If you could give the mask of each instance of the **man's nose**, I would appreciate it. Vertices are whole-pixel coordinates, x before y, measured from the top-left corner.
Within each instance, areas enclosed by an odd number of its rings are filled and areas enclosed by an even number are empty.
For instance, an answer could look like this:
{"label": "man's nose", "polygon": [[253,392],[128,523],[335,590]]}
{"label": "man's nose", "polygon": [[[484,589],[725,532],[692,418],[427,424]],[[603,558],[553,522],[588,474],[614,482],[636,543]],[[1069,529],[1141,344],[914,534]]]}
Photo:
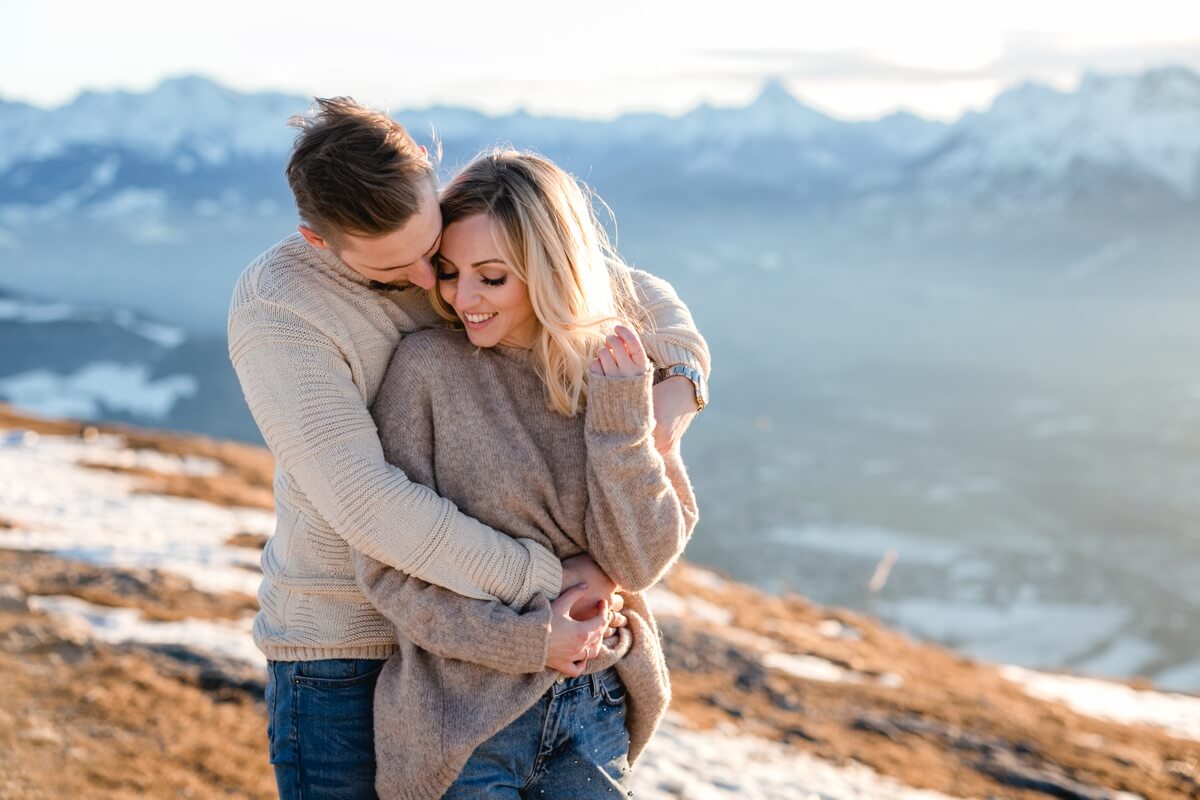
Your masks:
{"label": "man's nose", "polygon": [[430,259],[426,258],[421,258],[413,267],[410,271],[408,278],[411,283],[423,289],[430,290],[436,285],[436,273]]}

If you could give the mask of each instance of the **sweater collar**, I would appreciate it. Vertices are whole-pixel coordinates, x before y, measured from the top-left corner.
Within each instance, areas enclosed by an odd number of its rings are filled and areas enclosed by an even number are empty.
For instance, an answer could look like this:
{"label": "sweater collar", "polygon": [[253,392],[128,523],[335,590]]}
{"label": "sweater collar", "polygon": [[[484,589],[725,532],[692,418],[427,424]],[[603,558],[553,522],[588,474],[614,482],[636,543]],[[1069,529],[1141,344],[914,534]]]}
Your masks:
{"label": "sweater collar", "polygon": [[377,282],[365,277],[351,268],[343,261],[330,248],[316,248],[304,241],[300,234],[295,234],[300,240],[301,245],[309,249],[316,259],[331,272],[356,284],[379,290]]}

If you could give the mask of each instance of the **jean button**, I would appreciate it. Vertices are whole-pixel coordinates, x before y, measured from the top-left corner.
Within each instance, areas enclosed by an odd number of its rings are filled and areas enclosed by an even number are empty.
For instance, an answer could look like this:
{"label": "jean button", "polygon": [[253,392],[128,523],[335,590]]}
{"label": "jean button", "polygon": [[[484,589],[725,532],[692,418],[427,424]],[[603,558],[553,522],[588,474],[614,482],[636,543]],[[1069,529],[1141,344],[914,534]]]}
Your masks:
{"label": "jean button", "polygon": [[562,684],[566,681],[566,676],[564,675],[560,675],[556,680],[557,685],[558,684]]}

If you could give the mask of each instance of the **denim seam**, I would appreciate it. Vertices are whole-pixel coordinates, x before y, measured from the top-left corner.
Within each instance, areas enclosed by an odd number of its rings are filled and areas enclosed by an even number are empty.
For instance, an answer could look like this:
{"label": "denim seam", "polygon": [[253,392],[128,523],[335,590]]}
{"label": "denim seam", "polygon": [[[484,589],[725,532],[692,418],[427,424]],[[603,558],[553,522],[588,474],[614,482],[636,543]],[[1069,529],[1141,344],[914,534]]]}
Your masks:
{"label": "denim seam", "polygon": [[298,734],[298,709],[299,703],[298,690],[301,685],[299,672],[298,668],[293,665],[289,671],[292,696],[291,710],[292,714],[292,737],[295,745],[296,761],[296,774],[298,778],[296,788],[298,800],[303,800],[304,794],[304,759],[301,738]]}
{"label": "denim seam", "polygon": [[543,720],[542,731],[539,739],[537,753],[528,777],[521,787],[522,792],[531,785],[538,776],[545,759],[543,752],[551,720],[554,716],[557,697],[551,692],[545,715]]}

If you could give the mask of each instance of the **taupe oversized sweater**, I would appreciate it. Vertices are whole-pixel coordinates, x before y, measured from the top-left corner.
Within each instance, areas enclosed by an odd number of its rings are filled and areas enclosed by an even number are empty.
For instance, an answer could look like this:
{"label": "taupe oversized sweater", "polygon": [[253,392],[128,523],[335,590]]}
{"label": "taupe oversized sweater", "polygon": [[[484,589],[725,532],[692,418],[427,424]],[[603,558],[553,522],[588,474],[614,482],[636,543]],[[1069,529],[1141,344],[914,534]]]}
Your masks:
{"label": "taupe oversized sweater", "polygon": [[[590,377],[587,411],[571,419],[551,411],[529,351],[505,347],[478,350],[457,331],[429,330],[401,341],[373,408],[386,455],[413,480],[454,501],[462,511],[487,524],[536,541],[562,559],[585,551],[624,589],[629,626],[621,631],[620,643],[588,664],[589,673],[615,664],[626,687],[631,762],[638,758],[669,702],[669,682],[654,620],[641,594],[679,557],[696,521],[696,503],[677,448],[664,459],[652,445],[651,375],[634,378]],[[547,597],[539,595],[522,614],[498,602],[474,601],[404,574],[358,552],[354,561],[365,596],[396,625],[401,649],[385,664],[375,691],[377,790],[381,797],[425,800],[440,797],[459,773],[474,749],[531,707],[559,675],[545,668],[550,619]]]}
{"label": "taupe oversized sweater", "polygon": [[[368,408],[375,399],[394,349],[403,335],[440,323],[422,290],[382,289],[347,266],[330,251],[313,249],[296,233],[270,248],[245,270],[234,291],[228,325],[230,355],[251,411],[276,461],[275,490],[277,526],[263,553],[259,608],[253,630],[256,643],[269,659],[387,658],[396,648],[393,626],[368,602],[356,585],[350,546],[399,569],[468,597],[500,600],[519,608],[541,593],[558,593],[562,566],[551,552],[531,539],[507,536],[474,520],[385,460]],[[633,272],[646,318],[646,348],[658,363],[686,362],[708,374],[708,349],[670,286],[648,274]]]}

